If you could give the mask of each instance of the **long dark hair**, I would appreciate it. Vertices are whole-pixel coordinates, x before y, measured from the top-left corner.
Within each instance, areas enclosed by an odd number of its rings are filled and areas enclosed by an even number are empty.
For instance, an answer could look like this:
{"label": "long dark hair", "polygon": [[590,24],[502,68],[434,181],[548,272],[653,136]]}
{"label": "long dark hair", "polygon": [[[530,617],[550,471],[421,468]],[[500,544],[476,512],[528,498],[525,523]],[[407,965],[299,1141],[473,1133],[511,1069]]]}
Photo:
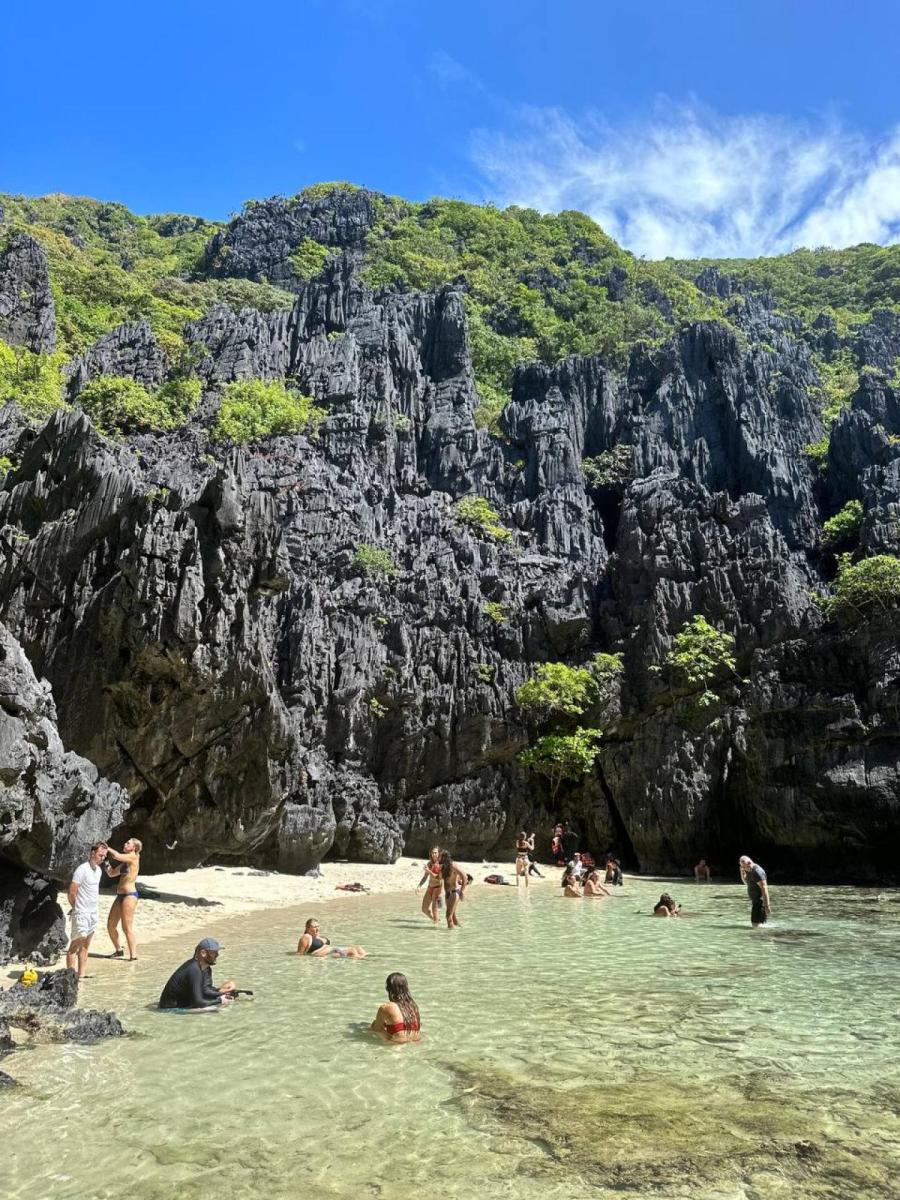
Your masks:
{"label": "long dark hair", "polygon": [[401,973],[395,972],[387,976],[386,985],[387,993],[390,1001],[396,1003],[401,1010],[407,1030],[420,1029],[420,1015],[418,1007],[410,995],[407,977]]}
{"label": "long dark hair", "polygon": [[669,894],[665,893],[661,895],[661,896],[655,908],[663,907],[667,908],[671,913],[676,907],[675,901]]}
{"label": "long dark hair", "polygon": [[443,850],[440,855],[441,874],[445,882],[448,882],[455,867],[452,858],[448,850]]}

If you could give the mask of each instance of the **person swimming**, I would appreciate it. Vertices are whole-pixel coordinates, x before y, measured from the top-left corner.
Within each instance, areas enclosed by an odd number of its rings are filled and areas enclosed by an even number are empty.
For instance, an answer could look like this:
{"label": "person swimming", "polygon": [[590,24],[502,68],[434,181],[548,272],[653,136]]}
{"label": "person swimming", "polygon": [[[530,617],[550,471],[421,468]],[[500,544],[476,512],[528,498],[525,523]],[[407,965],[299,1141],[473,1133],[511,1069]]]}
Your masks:
{"label": "person swimming", "polygon": [[438,920],[438,911],[442,903],[443,886],[441,872],[440,858],[441,852],[439,847],[433,847],[430,852],[429,860],[425,865],[424,871],[417,888],[427,882],[426,890],[421,907],[423,913],[436,924]]}
{"label": "person swimming", "polygon": [[407,977],[401,973],[396,972],[387,976],[386,985],[388,1002],[381,1004],[371,1025],[370,1030],[387,1041],[398,1044],[421,1040],[421,1019],[418,1006],[410,995]]}
{"label": "person swimming", "polygon": [[361,946],[336,947],[331,945],[329,939],[320,935],[320,928],[319,923],[315,918],[311,918],[306,921],[304,932],[298,942],[297,953],[301,955],[308,955],[323,958],[361,958],[367,956],[367,951]]}
{"label": "person swimming", "polygon": [[669,918],[678,917],[680,913],[680,906],[669,894],[663,893],[654,908],[653,913],[654,917]]}

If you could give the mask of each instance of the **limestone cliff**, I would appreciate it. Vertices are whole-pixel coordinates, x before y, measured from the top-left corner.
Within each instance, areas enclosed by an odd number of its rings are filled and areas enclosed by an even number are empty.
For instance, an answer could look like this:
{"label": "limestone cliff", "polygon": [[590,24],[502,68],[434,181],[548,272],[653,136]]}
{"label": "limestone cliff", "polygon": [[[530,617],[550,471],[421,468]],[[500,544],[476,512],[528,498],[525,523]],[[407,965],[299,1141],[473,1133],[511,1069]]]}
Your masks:
{"label": "limestone cliff", "polygon": [[[441,842],[468,856],[506,852],[515,829],[569,818],[597,852],[613,847],[642,871],[682,870],[703,854],[727,870],[742,849],[792,877],[890,878],[900,818],[900,621],[897,608],[843,623],[825,616],[814,597],[827,589],[836,561],[822,545],[823,519],[851,499],[863,504],[858,553],[900,553],[900,393],[889,376],[900,353],[900,318],[884,310],[853,334],[860,383],[833,426],[823,471],[807,453],[825,434],[814,359],[834,331],[800,322],[765,296],[706,268],[697,284],[724,305],[722,319],[682,322],[662,344],[518,366],[497,433],[480,428],[464,281],[423,292],[367,284],[363,250],[378,207],[369,192],[255,206],[210,240],[201,270],[208,276],[274,283],[293,292],[292,307],[274,311],[216,305],[184,328],[186,353],[204,392],[197,412],[175,431],[103,438],[76,404],[89,380],[116,374],[155,387],[172,365],[146,325],[123,325],[72,360],[66,389],[74,404],[37,423],[8,406],[0,426],[0,449],[15,461],[0,492],[0,617],[55,696],[61,742],[129,793],[126,817],[106,799],[92,802],[103,821],[144,838],[148,870],[230,859],[303,871],[329,853],[379,862]],[[597,650],[623,653],[624,672],[594,772],[556,801],[515,760],[527,737],[513,695],[540,661],[586,662]],[[281,436],[229,451],[208,439],[224,386],[249,378],[287,379],[326,411],[318,434]],[[661,671],[675,633],[697,612],[735,637],[736,671],[703,711]],[[514,536],[497,541],[461,521],[456,500],[484,496]],[[53,855],[27,857],[36,834],[20,816],[3,856],[62,878]],[[396,573],[368,574],[356,552],[368,544],[388,551]],[[327,250],[312,278],[301,278],[295,255],[310,237]],[[621,470],[592,483],[584,461],[616,461]],[[32,343],[52,327],[42,309],[29,317]]]}

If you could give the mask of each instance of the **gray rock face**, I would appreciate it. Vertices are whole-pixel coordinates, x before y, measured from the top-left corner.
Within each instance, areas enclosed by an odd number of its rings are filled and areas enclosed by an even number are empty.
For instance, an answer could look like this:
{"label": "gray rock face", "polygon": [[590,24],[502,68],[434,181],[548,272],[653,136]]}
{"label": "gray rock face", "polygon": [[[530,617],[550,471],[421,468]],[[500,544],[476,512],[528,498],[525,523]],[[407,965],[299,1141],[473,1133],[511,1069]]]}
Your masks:
{"label": "gray rock face", "polygon": [[37,353],[49,353],[56,349],[56,312],[51,290],[46,256],[42,246],[27,234],[15,234],[10,237],[5,249],[0,251],[0,338],[13,346],[20,346]]}
{"label": "gray rock face", "polygon": [[[41,973],[36,983],[28,987],[18,982],[5,991],[0,988],[0,1058],[15,1048],[11,1043],[4,1048],[4,1029],[8,1037],[10,1027],[21,1030],[31,1039],[42,1042],[75,1043],[92,1043],[103,1038],[124,1036],[125,1031],[114,1013],[76,1007],[78,984],[76,972],[68,968],[59,971]],[[0,1086],[15,1086],[15,1081],[4,1075],[6,1083],[0,1080]]]}
{"label": "gray rock face", "polygon": [[146,387],[157,387],[164,381],[168,367],[166,356],[156,341],[147,321],[125,323],[97,341],[83,354],[75,358],[67,368],[68,379],[67,392],[70,401],[74,401],[88,383],[103,376],[129,377]]}
{"label": "gray rock face", "polygon": [[[53,686],[62,741],[130,793],[120,830],[143,837],[147,870],[191,865],[212,857],[302,873],[329,854],[379,862],[441,842],[468,856],[507,853],[515,828],[571,820],[596,852],[612,847],[644,870],[682,870],[702,854],[723,867],[744,850],[793,875],[827,875],[839,861],[846,878],[898,871],[875,847],[896,839],[900,801],[896,720],[897,626],[826,624],[814,599],[835,568],[820,544],[822,521],[851,497],[864,502],[863,546],[897,553],[900,501],[897,393],[879,363],[893,346],[894,324],[879,316],[856,350],[874,366],[832,432],[827,476],[815,476],[803,449],[823,436],[816,370],[797,324],[750,291],[732,299],[743,337],[722,323],[694,323],[661,348],[635,350],[624,367],[593,356],[519,367],[499,439],[475,427],[476,394],[461,291],[375,294],[360,281],[358,250],[377,215],[368,193],[342,192],[337,200],[272,201],[249,209],[209,246],[212,270],[291,285],[297,301],[288,313],[216,308],[184,331],[207,395],[205,411],[184,431],[107,443],[78,412],[57,413],[39,434],[19,434],[20,463],[0,491],[0,519],[10,552],[0,563],[0,612],[35,670]],[[586,663],[597,650],[624,654],[622,684],[611,711],[588,715],[606,730],[596,772],[554,800],[515,760],[526,739],[514,692],[542,660]],[[204,427],[224,384],[250,378],[286,379],[327,411],[318,436],[278,437],[240,453],[209,446]],[[697,612],[735,636],[737,667],[704,709],[661,670],[675,634]],[[158,383],[162,360],[139,327],[125,327],[83,357],[83,372],[108,369]],[[312,283],[291,277],[290,256],[311,235],[337,251]],[[484,496],[512,536],[501,541],[465,523],[456,502]],[[4,851],[9,861],[48,870],[23,817]],[[387,550],[393,569],[371,573],[356,554],[363,545]],[[584,459],[618,463],[617,474],[586,480]],[[739,288],[706,271],[703,286],[728,301]]]}
{"label": "gray rock face", "polygon": [[96,767],[85,759],[65,751],[56,726],[56,711],[48,683],[38,681],[19,644],[4,626],[0,625],[0,870],[0,964],[14,957],[28,957],[39,963],[52,962],[66,943],[65,925],[56,899],[57,881],[67,882],[75,866],[86,859],[90,843],[108,834],[125,814],[128,798],[122,788],[99,777]]}
{"label": "gray rock face", "polygon": [[361,248],[366,235],[376,220],[378,198],[364,189],[346,189],[339,186],[325,193],[288,198],[280,197],[249,204],[241,215],[210,240],[206,255],[206,267],[213,276],[244,278],[271,283],[289,290],[295,289],[300,282],[290,258],[307,238],[338,250]]}

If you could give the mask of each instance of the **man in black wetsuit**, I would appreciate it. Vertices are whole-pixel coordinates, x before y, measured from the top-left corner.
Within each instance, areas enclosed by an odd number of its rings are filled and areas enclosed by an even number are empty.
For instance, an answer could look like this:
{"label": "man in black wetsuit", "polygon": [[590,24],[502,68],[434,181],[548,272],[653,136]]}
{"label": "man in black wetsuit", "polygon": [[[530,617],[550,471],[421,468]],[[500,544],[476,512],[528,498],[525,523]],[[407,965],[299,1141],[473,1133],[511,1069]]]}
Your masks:
{"label": "man in black wetsuit", "polygon": [[751,924],[755,927],[765,924],[770,914],[770,901],[767,882],[767,876],[765,870],[753,861],[750,856],[741,856],[739,863],[741,878],[747,886],[749,896],[751,900]]}
{"label": "man in black wetsuit", "polygon": [[163,989],[158,1005],[159,1009],[202,1009],[216,1007],[229,1003],[233,1000],[236,987],[235,981],[229,981],[220,988],[214,986],[212,980],[212,966],[216,963],[221,946],[214,938],[204,938],[198,944],[192,957],[175,971]]}

